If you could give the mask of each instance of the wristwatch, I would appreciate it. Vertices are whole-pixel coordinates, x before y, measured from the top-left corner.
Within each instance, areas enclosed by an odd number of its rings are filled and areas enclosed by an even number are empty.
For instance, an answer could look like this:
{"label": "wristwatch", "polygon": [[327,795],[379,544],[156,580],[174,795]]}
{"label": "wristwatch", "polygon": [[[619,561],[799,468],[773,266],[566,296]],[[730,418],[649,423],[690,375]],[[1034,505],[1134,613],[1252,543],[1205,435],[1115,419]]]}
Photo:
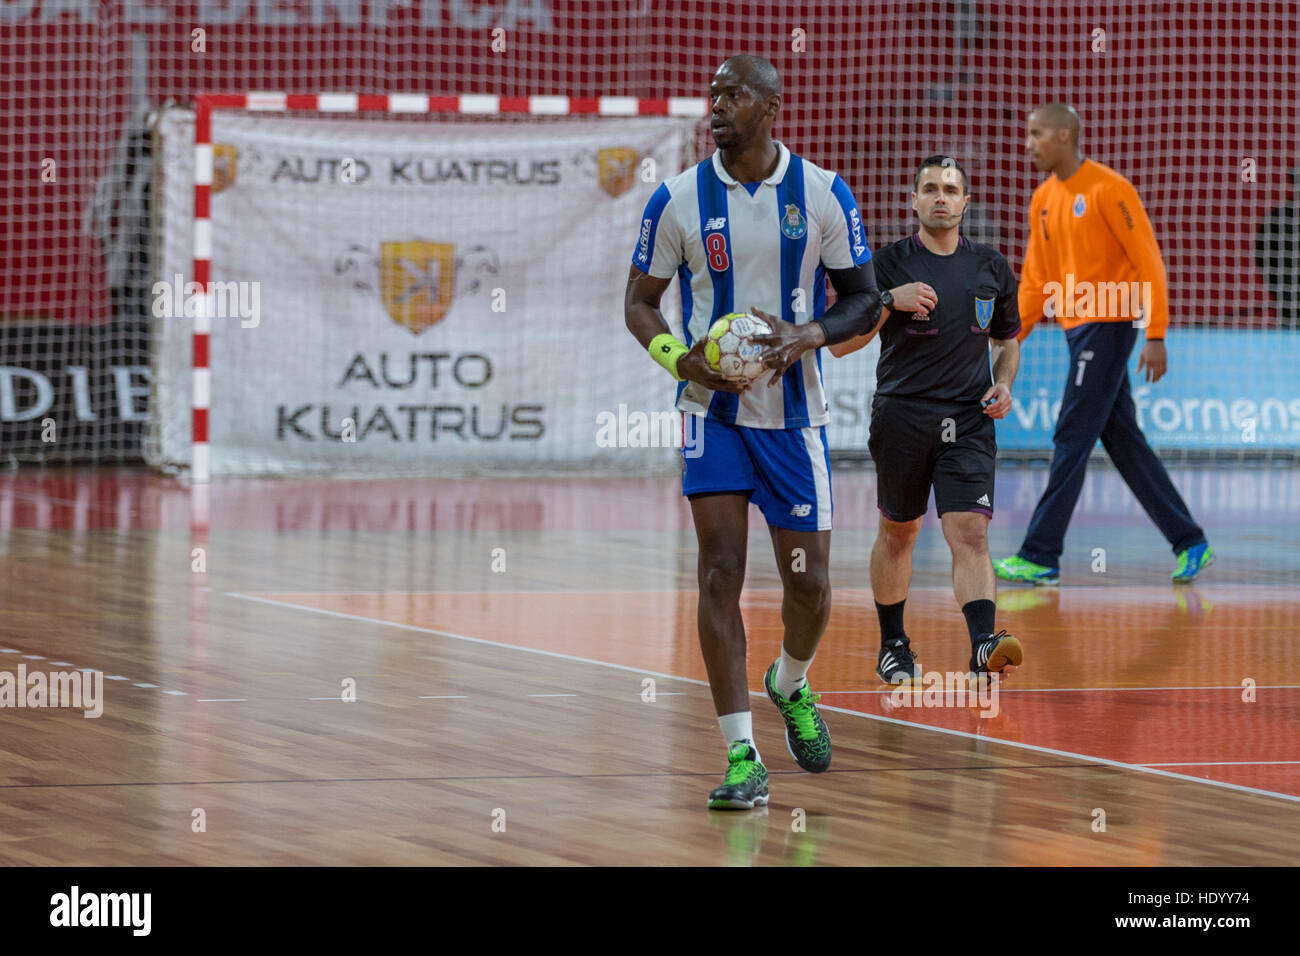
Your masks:
{"label": "wristwatch", "polygon": [[885,290],[880,294],[881,307],[890,309],[892,311],[894,307],[894,298],[890,290]]}

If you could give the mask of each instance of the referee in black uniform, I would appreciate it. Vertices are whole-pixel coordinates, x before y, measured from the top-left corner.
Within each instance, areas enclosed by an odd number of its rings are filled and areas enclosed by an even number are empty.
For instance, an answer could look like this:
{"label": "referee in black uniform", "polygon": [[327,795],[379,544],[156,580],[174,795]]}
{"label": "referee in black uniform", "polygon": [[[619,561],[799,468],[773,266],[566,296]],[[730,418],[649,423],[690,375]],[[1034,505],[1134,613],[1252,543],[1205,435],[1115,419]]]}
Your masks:
{"label": "referee in black uniform", "polygon": [[943,532],[952,552],[954,594],[966,620],[972,646],[971,673],[1013,672],[1023,659],[1019,640],[994,628],[996,581],[987,546],[987,530],[993,507],[996,444],[994,420],[1005,417],[1011,409],[1011,387],[1019,366],[1017,282],[1004,257],[991,247],[970,243],[958,230],[971,197],[965,170],[949,156],[926,157],[918,170],[911,203],[921,223],[918,233],[877,251],[872,258],[885,309],[873,332],[830,349],[838,357],[862,347],[878,332],[882,339],[868,445],[877,471],[879,530],[871,555],[870,578],[882,633],[877,675],[888,684],[917,681],[922,675],[904,628],[904,607],[911,576],[912,552],[933,485]]}

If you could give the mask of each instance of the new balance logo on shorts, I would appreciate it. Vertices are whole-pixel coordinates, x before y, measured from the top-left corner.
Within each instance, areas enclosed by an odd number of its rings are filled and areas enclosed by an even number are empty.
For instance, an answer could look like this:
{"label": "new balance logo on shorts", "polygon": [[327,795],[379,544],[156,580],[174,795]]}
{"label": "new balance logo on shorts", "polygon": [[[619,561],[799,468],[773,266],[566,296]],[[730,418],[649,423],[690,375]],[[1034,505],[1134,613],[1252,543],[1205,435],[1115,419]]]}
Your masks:
{"label": "new balance logo on shorts", "polygon": [[984,494],[978,499],[976,503],[987,507],[991,507],[991,504],[987,494]]}
{"label": "new balance logo on shorts", "polygon": [[794,517],[807,517],[811,514],[812,506],[811,504],[797,504],[791,508],[790,515]]}

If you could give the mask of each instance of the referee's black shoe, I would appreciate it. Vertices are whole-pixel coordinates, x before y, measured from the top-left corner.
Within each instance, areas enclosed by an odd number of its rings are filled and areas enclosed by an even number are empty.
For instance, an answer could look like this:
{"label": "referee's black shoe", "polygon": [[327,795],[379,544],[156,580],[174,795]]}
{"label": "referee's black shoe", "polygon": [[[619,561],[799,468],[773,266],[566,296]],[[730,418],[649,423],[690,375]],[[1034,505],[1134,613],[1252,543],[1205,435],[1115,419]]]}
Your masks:
{"label": "referee's black shoe", "polygon": [[1010,674],[1023,663],[1023,648],[1019,640],[1003,630],[995,634],[984,635],[973,643],[970,670],[975,674],[1003,673]]}
{"label": "referee's black shoe", "polygon": [[915,653],[910,650],[910,640],[906,637],[892,639],[883,643],[879,654],[876,672],[882,682],[888,684],[905,684],[920,682],[922,675],[921,668],[917,662]]}

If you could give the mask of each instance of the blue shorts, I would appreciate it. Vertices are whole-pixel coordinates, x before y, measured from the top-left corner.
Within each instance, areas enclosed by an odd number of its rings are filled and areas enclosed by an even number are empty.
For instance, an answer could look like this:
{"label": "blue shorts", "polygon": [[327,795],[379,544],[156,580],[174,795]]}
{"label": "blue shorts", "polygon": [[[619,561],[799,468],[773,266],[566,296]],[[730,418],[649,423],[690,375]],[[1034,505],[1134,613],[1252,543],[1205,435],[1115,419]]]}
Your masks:
{"label": "blue shorts", "polygon": [[689,496],[708,493],[735,492],[746,494],[760,509],[770,526],[799,531],[830,531],[833,506],[825,428],[762,429],[725,424],[704,417],[697,442],[698,457],[683,457],[683,494]]}

